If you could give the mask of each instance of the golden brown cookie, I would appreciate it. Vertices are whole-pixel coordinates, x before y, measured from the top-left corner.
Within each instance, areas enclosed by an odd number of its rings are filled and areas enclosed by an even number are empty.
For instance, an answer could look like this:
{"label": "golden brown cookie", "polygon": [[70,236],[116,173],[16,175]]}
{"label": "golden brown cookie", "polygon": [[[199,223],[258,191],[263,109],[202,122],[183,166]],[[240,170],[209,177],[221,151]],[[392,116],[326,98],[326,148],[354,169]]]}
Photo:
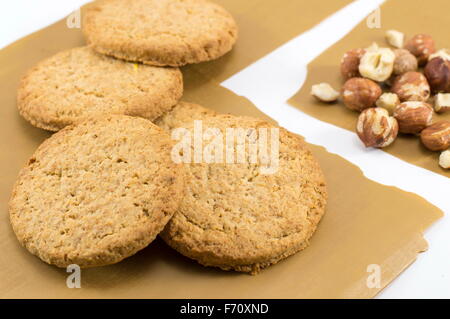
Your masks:
{"label": "golden brown cookie", "polygon": [[[226,130],[230,128],[243,129],[247,137],[246,144],[235,138],[234,143],[224,149],[234,150],[235,161],[207,164],[204,160],[200,163],[193,162],[185,164],[187,174],[185,195],[177,212],[160,235],[174,249],[206,266],[213,266],[228,270],[255,273],[307,247],[310,239],[325,211],[327,196],[325,181],[320,167],[301,138],[283,129],[258,119],[228,115],[212,115],[210,116],[190,117],[188,121],[180,121],[179,126],[193,133],[193,119],[201,119],[203,132],[210,128],[218,129],[222,136],[216,135],[226,145]],[[264,140],[261,128],[265,129],[269,141],[272,135],[271,129],[279,129],[279,161],[277,169],[269,173],[262,170],[264,160],[252,161],[249,143]],[[238,162],[238,145],[246,148],[245,161]],[[173,133],[176,128],[174,120],[169,126],[166,121],[164,125],[171,127]],[[211,141],[215,138],[204,140],[204,151]],[[275,144],[268,141],[268,149],[272,150]],[[255,129],[256,135],[249,134],[248,128]]]}
{"label": "golden brown cookie", "polygon": [[21,171],[13,190],[9,208],[11,224],[20,243],[32,253],[48,263],[61,267],[76,263],[81,267],[91,267],[112,264],[132,255],[147,246],[163,228],[175,212],[184,192],[184,168],[172,161],[170,154],[173,144],[166,132],[145,119],[120,115],[113,115],[98,119],[91,119],[76,126],[69,126],[55,134],[43,143]]}
{"label": "golden brown cookie", "polygon": [[122,114],[142,117],[153,120],[172,108],[181,97],[183,92],[183,83],[181,71],[176,68],[162,68],[126,62],[101,55],[86,47],[81,47],[59,53],[40,63],[26,74],[21,82],[18,93],[18,108],[21,115],[33,125],[47,130],[56,131],[68,125],[75,124],[89,117],[104,116],[111,114]]}
{"label": "golden brown cookie", "polygon": [[207,0],[100,0],[88,7],[84,13],[83,32],[88,43],[98,52],[126,60],[142,62],[146,64],[161,66],[181,66],[186,64],[197,63],[217,59],[232,49],[237,37],[237,26],[232,16],[222,7]]}

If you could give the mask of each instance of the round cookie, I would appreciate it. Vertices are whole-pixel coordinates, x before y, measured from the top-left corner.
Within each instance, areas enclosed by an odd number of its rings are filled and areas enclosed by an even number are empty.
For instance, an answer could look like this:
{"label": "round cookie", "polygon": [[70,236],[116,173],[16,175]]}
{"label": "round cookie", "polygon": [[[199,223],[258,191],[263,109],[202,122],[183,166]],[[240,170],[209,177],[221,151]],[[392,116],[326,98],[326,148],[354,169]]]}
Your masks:
{"label": "round cookie", "polygon": [[10,220],[14,231],[20,243],[32,253],[48,263],[62,268],[75,263],[81,267],[92,267],[116,263],[144,248],[153,241],[175,212],[184,193],[184,168],[172,161],[170,154],[173,144],[167,133],[146,119],[119,115],[112,115],[99,119],[91,119],[76,126],[69,126],[50,137],[39,147],[27,164],[21,171],[13,190],[9,205]]}
{"label": "round cookie", "polygon": [[172,108],[181,97],[183,92],[183,83],[181,71],[176,68],[162,68],[126,62],[101,55],[86,47],[80,47],[59,53],[40,63],[29,71],[23,78],[20,84],[17,101],[20,114],[33,125],[51,131],[57,131],[68,125],[75,124],[90,117],[101,116],[106,116],[110,114],[122,114],[142,117],[153,120]]}
{"label": "round cookie", "polygon": [[83,32],[88,43],[98,52],[131,61],[137,61],[156,66],[179,66],[217,59],[232,49],[237,37],[237,26],[232,16],[222,7],[207,0],[104,0],[95,2],[84,11]]}
{"label": "round cookie", "polygon": [[[267,267],[307,247],[310,239],[325,211],[327,192],[323,174],[319,165],[301,138],[283,129],[258,119],[228,115],[213,115],[202,120],[203,133],[210,128],[220,129],[225,146],[227,128],[256,128],[257,136],[264,140],[259,129],[266,127],[269,140],[272,133],[271,128],[278,129],[279,135],[279,160],[278,169],[269,173],[261,171],[262,162],[252,163],[249,150],[244,162],[213,163],[213,164],[191,162],[185,165],[187,172],[185,195],[176,213],[160,236],[174,249],[206,266],[212,266],[254,274]],[[193,124],[187,121],[179,125],[192,132]],[[237,138],[231,148],[237,151]],[[204,153],[210,140],[204,142]],[[274,144],[268,143],[270,151]],[[251,142],[258,139],[248,137]]]}

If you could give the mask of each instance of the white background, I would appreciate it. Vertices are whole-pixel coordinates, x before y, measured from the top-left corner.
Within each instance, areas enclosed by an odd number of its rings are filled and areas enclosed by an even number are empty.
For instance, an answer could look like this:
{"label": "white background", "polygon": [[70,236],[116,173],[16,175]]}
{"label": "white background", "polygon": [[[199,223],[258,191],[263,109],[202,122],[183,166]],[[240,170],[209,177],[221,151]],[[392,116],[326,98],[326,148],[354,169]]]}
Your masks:
{"label": "white background", "polygon": [[[238,94],[247,97],[259,108],[289,130],[304,136],[308,142],[324,146],[331,152],[338,154],[360,167],[367,177],[383,184],[396,186],[404,190],[419,194],[448,214],[450,210],[450,179],[409,164],[378,150],[365,150],[355,134],[315,119],[290,106],[285,102],[301,87],[306,75],[306,65],[324,50],[342,37],[383,1],[379,0],[358,0],[333,15],[312,29],[290,41],[267,56],[225,81],[223,85]],[[382,298],[450,298],[450,216],[445,216],[424,234],[431,248],[425,253],[419,255],[419,259],[378,296]],[[0,2],[0,48],[5,46],[26,35],[59,20],[89,1],[85,0],[15,0]]]}

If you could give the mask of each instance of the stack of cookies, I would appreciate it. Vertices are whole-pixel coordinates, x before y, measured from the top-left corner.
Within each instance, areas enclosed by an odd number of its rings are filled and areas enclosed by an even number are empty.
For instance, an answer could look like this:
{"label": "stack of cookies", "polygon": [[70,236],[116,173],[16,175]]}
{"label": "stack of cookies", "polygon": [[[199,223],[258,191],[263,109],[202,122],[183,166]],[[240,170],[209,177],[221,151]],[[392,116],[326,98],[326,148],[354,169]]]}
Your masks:
{"label": "stack of cookies", "polygon": [[59,53],[34,67],[23,79],[18,92],[18,106],[20,114],[33,125],[48,130],[57,131],[68,125],[76,124],[90,117],[117,114],[143,117],[152,121],[171,109],[181,98],[183,91],[182,75],[178,67],[191,63],[198,63],[216,59],[230,51],[237,38],[237,26],[232,16],[223,8],[207,0],[129,0],[99,0],[90,5],[83,14],[83,30],[88,46],[74,49]]}
{"label": "stack of cookies", "polygon": [[[21,171],[13,190],[9,208],[11,224],[20,243],[45,262],[62,268],[74,263],[82,267],[93,267],[117,263],[149,245],[159,235],[172,248],[206,266],[251,273],[255,273],[305,248],[325,211],[327,195],[322,171],[302,140],[288,131],[259,119],[220,114],[198,105],[179,101],[183,93],[183,81],[179,66],[216,59],[230,51],[237,38],[237,26],[230,14],[221,7],[207,0],[99,0],[90,5],[84,13],[83,29],[88,45],[59,53],[37,65],[23,77],[18,94],[18,108],[21,115],[35,127],[57,132],[42,144]],[[239,161],[186,160],[188,154],[196,153],[195,145],[190,144],[181,151],[172,137],[179,135],[181,127],[183,138],[194,134],[199,121],[204,130],[210,131],[209,141],[223,142],[226,148],[218,151],[230,154],[242,146],[238,139],[229,140],[226,136],[229,129],[244,129],[246,140],[258,141],[264,129],[277,131],[277,168],[269,173],[262,173],[267,164],[258,152],[254,160],[245,157]]]}

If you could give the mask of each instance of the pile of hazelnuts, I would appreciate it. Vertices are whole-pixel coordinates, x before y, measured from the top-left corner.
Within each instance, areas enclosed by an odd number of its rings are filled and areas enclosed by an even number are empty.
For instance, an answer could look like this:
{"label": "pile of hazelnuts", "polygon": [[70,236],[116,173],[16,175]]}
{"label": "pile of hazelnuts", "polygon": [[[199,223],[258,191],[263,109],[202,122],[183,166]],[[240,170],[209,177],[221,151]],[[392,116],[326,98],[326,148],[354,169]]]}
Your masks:
{"label": "pile of hazelnuts", "polygon": [[390,145],[396,140],[398,133],[418,135],[424,146],[429,150],[442,152],[439,159],[439,165],[445,169],[450,169],[450,120],[435,120],[435,113],[450,112],[450,49],[436,50],[434,40],[430,35],[422,34],[416,35],[404,44],[405,34],[395,30],[389,30],[386,34],[387,41],[392,48],[383,48],[374,43],[370,47],[354,49],[345,53],[341,61],[341,74],[345,81],[342,89],[339,93],[327,83],[313,85],[311,94],[322,102],[334,102],[340,97],[346,107],[354,111],[360,112],[356,127],[357,134],[366,147],[384,148]]}

